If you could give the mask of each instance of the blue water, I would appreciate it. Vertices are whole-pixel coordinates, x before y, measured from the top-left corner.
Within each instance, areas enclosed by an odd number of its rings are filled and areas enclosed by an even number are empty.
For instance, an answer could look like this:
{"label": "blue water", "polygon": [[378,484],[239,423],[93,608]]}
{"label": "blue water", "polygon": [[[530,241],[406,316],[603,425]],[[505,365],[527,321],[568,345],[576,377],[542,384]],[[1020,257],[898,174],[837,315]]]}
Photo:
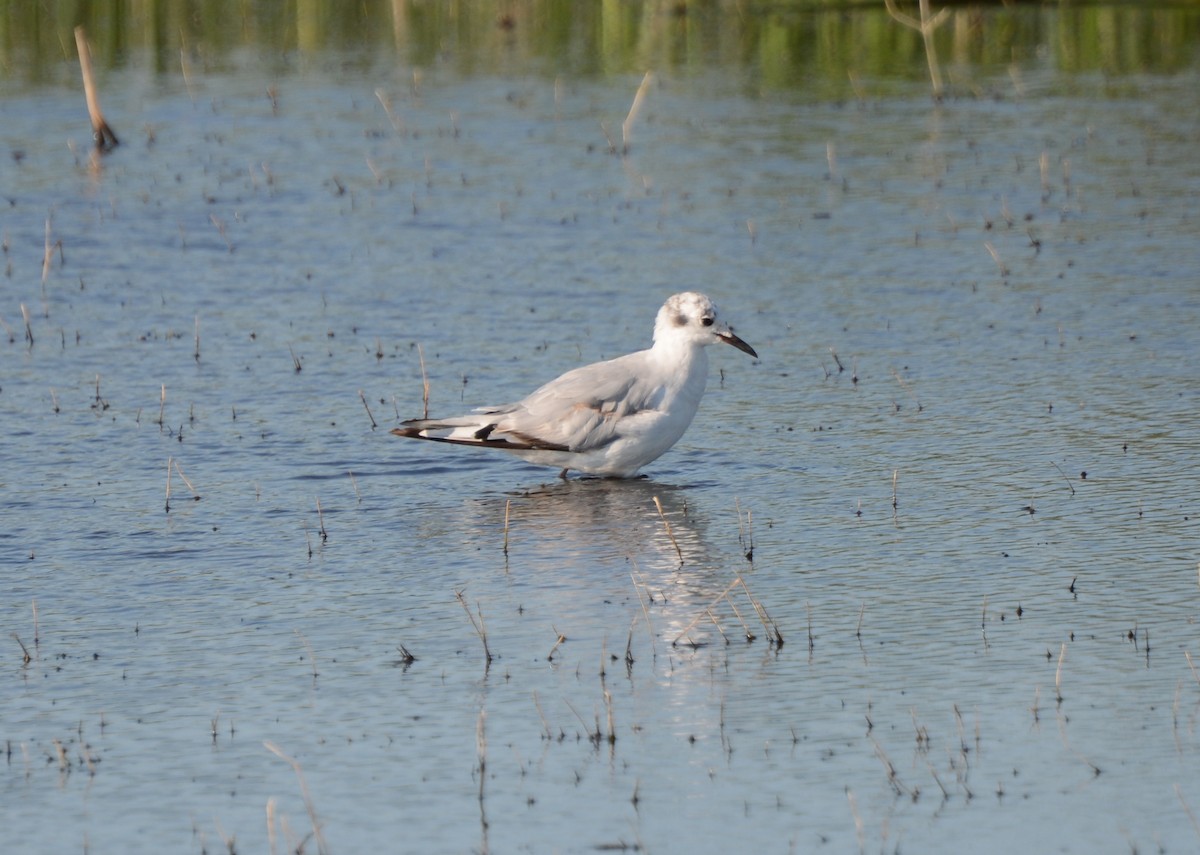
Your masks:
{"label": "blue water", "polygon": [[[250,62],[194,79],[111,72],[103,102],[124,144],[93,163],[80,94],[64,84],[5,92],[2,169],[6,276],[0,301],[0,500],[5,646],[1,848],[5,851],[588,851],[620,846],[653,851],[1185,851],[1198,845],[1198,531],[1193,459],[1200,444],[1200,255],[1195,238],[1197,95],[1194,76],[1133,78],[1116,98],[1099,81],[1027,75],[1024,93],[931,106],[924,87],[841,105],[751,92],[730,74],[658,75],[625,158],[609,153],[602,125],[618,131],[640,78],[578,81],[424,73],[419,94],[380,70],[307,67],[283,78]],[[396,439],[386,429],[422,409],[422,354],[435,415],[511,400],[569,367],[646,346],[661,300],[684,288],[706,291],[762,359],[714,350],[709,391],[692,430],[638,482],[570,481],[509,457]],[[53,253],[42,282],[47,218]],[[395,124],[374,93],[389,90]]]}

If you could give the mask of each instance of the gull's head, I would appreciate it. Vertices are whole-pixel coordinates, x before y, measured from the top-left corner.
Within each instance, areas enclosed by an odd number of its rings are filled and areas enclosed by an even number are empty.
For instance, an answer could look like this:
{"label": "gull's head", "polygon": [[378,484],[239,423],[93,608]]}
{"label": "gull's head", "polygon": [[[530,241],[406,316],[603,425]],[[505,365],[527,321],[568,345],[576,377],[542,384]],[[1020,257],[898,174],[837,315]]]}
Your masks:
{"label": "gull's head", "polygon": [[670,297],[659,311],[656,320],[654,334],[655,343],[681,343],[702,346],[720,342],[729,344],[756,358],[757,354],[753,348],[737,336],[728,325],[719,319],[716,306],[707,296],[694,292],[681,292]]}

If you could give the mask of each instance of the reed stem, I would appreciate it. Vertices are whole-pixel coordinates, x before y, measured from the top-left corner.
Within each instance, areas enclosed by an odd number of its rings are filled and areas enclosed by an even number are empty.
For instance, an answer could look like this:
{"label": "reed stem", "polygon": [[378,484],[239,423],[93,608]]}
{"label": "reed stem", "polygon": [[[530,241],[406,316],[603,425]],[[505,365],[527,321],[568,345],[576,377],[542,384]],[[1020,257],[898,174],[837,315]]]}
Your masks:
{"label": "reed stem", "polygon": [[97,90],[93,73],[90,50],[87,40],[85,27],[76,26],[74,32],[81,69],[87,107],[93,131],[93,137],[97,150],[104,153],[119,145],[119,140],[105,119],[99,105]]}

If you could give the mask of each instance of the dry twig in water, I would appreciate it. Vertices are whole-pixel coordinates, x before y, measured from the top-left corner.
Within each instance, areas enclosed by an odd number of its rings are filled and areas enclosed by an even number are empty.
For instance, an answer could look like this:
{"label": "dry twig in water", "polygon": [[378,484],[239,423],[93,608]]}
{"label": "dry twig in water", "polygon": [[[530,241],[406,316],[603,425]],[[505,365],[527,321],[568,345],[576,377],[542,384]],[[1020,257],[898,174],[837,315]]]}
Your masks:
{"label": "dry twig in water", "polygon": [[1185,799],[1179,784],[1175,782],[1174,787],[1176,795],[1198,836],[1200,836],[1200,822],[1197,821],[1197,818],[1191,807]]}
{"label": "dry twig in water", "polygon": [[488,850],[486,842],[489,824],[486,815],[484,802],[485,792],[487,743],[486,734],[486,710],[481,708],[477,723],[477,745],[479,780],[478,800],[480,811],[481,832],[483,837],[484,843],[481,849],[485,854]]}
{"label": "dry twig in water", "polygon": [[984,241],[984,246],[996,264],[1002,278],[1007,278],[1009,274],[1009,270],[992,243],[988,241]]}
{"label": "dry twig in water", "polygon": [[560,645],[567,640],[567,637],[552,626],[552,628],[556,635],[556,640],[547,657],[547,661],[552,661],[555,653]]}
{"label": "dry twig in water", "polygon": [[456,591],[455,596],[467,613],[472,625],[481,641],[484,649],[486,662],[485,669],[489,668],[493,658],[488,645],[486,631],[481,609],[477,603],[476,607],[478,614],[478,621],[466,602],[462,591]]}
{"label": "dry twig in water", "polygon": [[745,525],[743,528],[742,516],[739,500],[735,496],[735,510],[738,519],[739,539],[739,543],[742,548],[745,559],[752,563],[754,556],[753,527],[752,529],[752,512],[748,509],[745,515]]}
{"label": "dry twig in water", "polygon": [[614,708],[610,691],[605,688],[603,695],[606,707],[608,732],[607,733],[607,740],[611,746],[616,743],[617,737],[615,730]]}
{"label": "dry twig in water", "polygon": [[360,399],[361,400],[370,420],[372,430],[376,430],[377,424],[366,400],[364,391],[360,389],[359,391]]}
{"label": "dry twig in water", "polygon": [[[754,609],[767,633],[769,642],[779,647],[783,647],[783,638],[775,621],[769,616],[761,602],[754,597],[749,590],[743,578],[739,576],[737,581],[741,586]],[[812,638],[810,629],[810,652]]]}
{"label": "dry twig in water", "polygon": [[413,663],[417,661],[417,657],[408,650],[405,645],[400,644],[397,649],[400,654],[399,664],[406,669]]}
{"label": "dry twig in water", "polygon": [[684,563],[684,558],[678,542],[673,532],[669,521],[666,516],[661,501],[656,494],[653,498],[654,503],[665,526],[667,534],[674,547],[679,559],[681,567]]}
{"label": "dry twig in water", "polygon": [[20,307],[25,329],[25,338],[27,343],[31,348],[34,343],[34,337],[32,332],[30,312],[23,302]]}
{"label": "dry twig in water", "polygon": [[188,489],[192,494],[194,501],[200,501],[201,497],[192,484],[186,477],[179,466],[178,462],[172,458],[169,458],[169,466],[173,465],[175,472],[185,484]]}
{"label": "dry twig in water", "polygon": [[323,512],[319,498],[318,496],[316,499],[316,509],[318,514],[319,524],[319,533],[323,542],[327,542],[328,538],[328,535],[324,525],[323,516]]}
{"label": "dry twig in water", "polygon": [[630,109],[625,120],[622,125],[622,154],[627,154],[629,150],[632,131],[633,126],[641,111],[649,87],[653,80],[653,74],[647,70],[637,90]]}
{"label": "dry twig in water", "polygon": [[[672,646],[677,646],[689,633],[695,625],[707,616],[711,617],[711,609],[729,594],[737,585],[740,580],[740,576],[732,582],[699,614],[681,631],[672,642]],[[689,638],[689,643],[693,646],[699,646]]]}
{"label": "dry twig in water", "polygon": [[422,376],[423,395],[422,399],[423,403],[422,419],[428,419],[428,406],[430,391],[430,384],[427,375],[425,363],[423,356],[423,350],[418,342],[417,348]]}
{"label": "dry twig in water", "polygon": [[23,652],[23,665],[28,665],[32,660],[32,656],[16,632],[12,632],[11,635],[21,648]]}
{"label": "dry twig in water", "polygon": [[43,263],[42,269],[41,282],[43,297],[45,296],[45,288],[49,275],[53,254],[53,248],[51,242],[51,220],[48,216],[45,222],[45,237]]}
{"label": "dry twig in water", "polygon": [[503,541],[503,552],[506,557],[508,556],[510,515],[511,505],[511,499],[506,499],[505,511]]}
{"label": "dry twig in water", "polygon": [[328,851],[321,827],[321,823],[318,817],[299,762],[282,751],[274,742],[264,741],[264,747],[289,764],[293,769],[297,777],[303,802],[313,828],[313,835],[317,845],[318,853],[325,855]]}
{"label": "dry twig in water", "polygon": [[930,74],[934,101],[941,102],[944,90],[933,35],[935,30],[944,22],[951,12],[950,8],[943,8],[935,14],[930,13],[929,0],[918,0],[920,19],[914,18],[899,11],[895,4],[895,0],[884,0],[890,16],[899,23],[918,31],[922,36]]}
{"label": "dry twig in water", "polygon": [[1067,485],[1071,495],[1074,496],[1076,491],[1070,481],[1070,480],[1060,466],[1055,461],[1051,461],[1052,464],[1063,478]]}
{"label": "dry twig in water", "polygon": [[119,145],[119,140],[106,121],[100,108],[92,69],[90,49],[87,40],[85,28],[77,25],[74,32],[80,63],[88,111],[93,130],[93,137],[98,151],[105,152]]}
{"label": "dry twig in water", "polygon": [[[743,578],[739,575],[680,632],[672,642],[672,646],[677,646],[700,621],[706,617],[711,620],[723,637],[725,636],[712,610],[720,601],[725,600],[743,626],[747,642],[753,642],[756,637],[743,618],[729,595],[734,589],[740,586],[746,595],[751,605],[767,633],[768,643],[781,648],[784,642],[778,627],[762,605],[750,592]],[[687,643],[695,647],[701,646],[689,638]]]}
{"label": "dry twig in water", "polygon": [[1062,671],[1067,649],[1066,642],[1062,643],[1055,675],[1055,680],[1056,698],[1057,704],[1061,706],[1064,699],[1061,692],[1061,683]]}
{"label": "dry twig in water", "polygon": [[[639,582],[640,573],[636,568],[636,561],[635,564],[635,569],[630,575],[635,588],[646,623],[651,645],[652,655],[656,656],[656,652],[654,644],[654,634],[653,627],[647,607],[645,599],[642,595],[645,584],[644,579]],[[652,600],[652,596],[647,589],[646,596]]]}

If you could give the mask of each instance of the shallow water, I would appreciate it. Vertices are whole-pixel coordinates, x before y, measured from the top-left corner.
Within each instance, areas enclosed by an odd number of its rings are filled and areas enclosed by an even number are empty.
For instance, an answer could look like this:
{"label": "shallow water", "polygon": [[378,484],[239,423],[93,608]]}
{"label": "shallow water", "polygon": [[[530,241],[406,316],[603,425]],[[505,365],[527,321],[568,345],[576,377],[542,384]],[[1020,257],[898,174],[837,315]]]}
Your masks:
{"label": "shallow water", "polygon": [[[1200,185],[1197,71],[1103,79],[1037,64],[934,107],[921,80],[841,101],[764,89],[730,69],[659,73],[624,158],[609,152],[641,75],[556,79],[518,68],[475,75],[435,65],[422,73],[330,57],[285,71],[250,61],[195,77],[110,70],[102,101],[124,144],[92,160],[80,94],[67,84],[5,84],[4,183],[0,494],[5,629],[13,634],[0,687],[6,748],[0,847],[6,851],[284,851],[313,833],[305,790],[322,832],[305,851],[722,851],[734,846],[761,851],[1187,851],[1200,843],[1197,515],[1200,270],[1195,211]],[[570,366],[644,346],[663,297],[686,287],[707,291],[763,358],[713,351],[709,393],[689,434],[637,482],[568,481],[517,460],[391,438],[387,427],[422,410],[421,356],[435,414],[512,399]]]}

